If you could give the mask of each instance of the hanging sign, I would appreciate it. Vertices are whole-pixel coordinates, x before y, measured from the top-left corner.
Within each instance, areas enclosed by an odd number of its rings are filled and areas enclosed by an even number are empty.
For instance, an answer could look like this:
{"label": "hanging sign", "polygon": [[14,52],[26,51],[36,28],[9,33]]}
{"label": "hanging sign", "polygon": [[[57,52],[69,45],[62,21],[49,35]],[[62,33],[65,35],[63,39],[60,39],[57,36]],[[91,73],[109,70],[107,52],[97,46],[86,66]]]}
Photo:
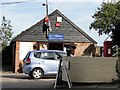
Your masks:
{"label": "hanging sign", "polygon": [[62,22],[62,17],[57,17],[57,22],[61,22],[60,23]]}
{"label": "hanging sign", "polygon": [[64,39],[64,35],[62,34],[49,34],[48,36],[48,40],[51,41],[63,41]]}
{"label": "hanging sign", "polygon": [[60,27],[60,23],[58,21],[55,25],[56,27]]}

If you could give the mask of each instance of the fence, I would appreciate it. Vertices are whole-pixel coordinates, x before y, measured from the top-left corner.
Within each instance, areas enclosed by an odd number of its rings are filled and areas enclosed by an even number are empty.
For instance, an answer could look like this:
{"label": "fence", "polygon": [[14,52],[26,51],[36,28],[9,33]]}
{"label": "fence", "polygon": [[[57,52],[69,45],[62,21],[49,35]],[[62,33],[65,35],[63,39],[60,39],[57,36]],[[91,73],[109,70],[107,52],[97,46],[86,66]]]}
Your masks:
{"label": "fence", "polygon": [[[107,82],[105,83],[113,82],[113,81],[118,79],[118,78],[116,70],[116,64],[117,58],[113,57],[67,57],[63,58],[63,59],[70,62],[70,69],[68,71],[70,75],[71,81],[72,82],[90,83],[100,83]],[[66,81],[65,74],[66,73],[62,72],[62,80],[65,81]]]}

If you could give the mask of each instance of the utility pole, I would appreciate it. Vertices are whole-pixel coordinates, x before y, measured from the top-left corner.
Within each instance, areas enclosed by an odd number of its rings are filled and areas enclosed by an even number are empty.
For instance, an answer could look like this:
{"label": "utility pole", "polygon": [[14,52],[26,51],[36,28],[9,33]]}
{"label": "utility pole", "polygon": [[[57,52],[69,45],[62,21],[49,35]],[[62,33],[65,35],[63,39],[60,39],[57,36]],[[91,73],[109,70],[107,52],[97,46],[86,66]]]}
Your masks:
{"label": "utility pole", "polygon": [[43,23],[43,33],[46,32],[46,38],[48,38],[48,31],[52,31],[51,25],[50,22],[48,15],[48,1],[47,0],[45,1],[47,2],[43,3],[43,7],[44,5],[46,9],[46,13]]}
{"label": "utility pole", "polygon": [[48,17],[48,1],[46,0],[46,14]]}
{"label": "utility pole", "polygon": [[45,12],[46,10],[45,17],[43,23],[43,34],[45,31],[46,35],[46,38],[48,38],[48,31],[49,27],[48,22],[49,22],[48,13],[48,1],[46,0],[45,3],[41,4],[44,6],[45,6]]}

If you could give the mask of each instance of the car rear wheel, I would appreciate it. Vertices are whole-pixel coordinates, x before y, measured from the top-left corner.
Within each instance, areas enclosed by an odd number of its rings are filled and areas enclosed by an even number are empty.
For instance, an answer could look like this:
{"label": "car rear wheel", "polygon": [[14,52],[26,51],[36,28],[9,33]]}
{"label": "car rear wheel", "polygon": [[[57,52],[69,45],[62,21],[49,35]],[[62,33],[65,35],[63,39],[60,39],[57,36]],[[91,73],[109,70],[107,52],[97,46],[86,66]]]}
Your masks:
{"label": "car rear wheel", "polygon": [[31,74],[32,78],[37,79],[39,79],[43,77],[43,71],[40,69],[37,68],[33,70]]}

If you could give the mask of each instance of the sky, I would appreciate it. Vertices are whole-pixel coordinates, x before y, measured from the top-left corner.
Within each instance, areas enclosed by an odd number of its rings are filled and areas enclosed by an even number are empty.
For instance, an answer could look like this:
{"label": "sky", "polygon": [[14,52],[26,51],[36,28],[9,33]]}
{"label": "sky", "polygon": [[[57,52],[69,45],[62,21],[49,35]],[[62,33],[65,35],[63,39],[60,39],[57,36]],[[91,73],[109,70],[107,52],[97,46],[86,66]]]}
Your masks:
{"label": "sky", "polygon": [[[90,30],[89,28],[90,24],[95,20],[92,17],[92,15],[96,12],[98,7],[100,7],[102,2],[106,0],[48,0],[48,4],[49,10],[48,9],[49,14],[53,12],[53,11],[57,9],[67,17],[78,26],[86,33],[96,41],[97,41],[98,45],[99,46],[103,46],[103,43],[104,41],[107,37],[107,35],[105,35],[99,36],[97,32],[94,30]],[[3,16],[7,17],[5,18],[11,21],[11,25],[13,26],[13,33],[14,31],[13,37],[19,34],[23,31],[24,31],[41,20],[45,17],[45,7],[41,5],[46,2],[44,1],[46,0],[1,0],[0,3],[0,23],[1,25],[2,17]],[[11,3],[13,4],[6,4],[2,5],[2,3]],[[21,3],[12,3],[13,2],[23,2]]]}

